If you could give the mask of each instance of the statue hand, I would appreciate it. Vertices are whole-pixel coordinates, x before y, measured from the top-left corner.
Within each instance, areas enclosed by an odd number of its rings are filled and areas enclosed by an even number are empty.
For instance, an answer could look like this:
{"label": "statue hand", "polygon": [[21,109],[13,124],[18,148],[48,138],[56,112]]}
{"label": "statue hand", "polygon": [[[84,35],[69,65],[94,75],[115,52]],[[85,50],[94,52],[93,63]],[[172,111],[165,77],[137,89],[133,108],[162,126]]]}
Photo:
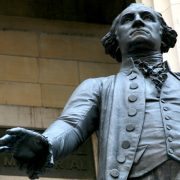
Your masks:
{"label": "statue hand", "polygon": [[16,161],[19,168],[25,168],[28,175],[31,179],[37,178],[39,173],[41,173],[47,161],[47,160],[49,153],[49,144],[46,138],[44,137],[40,134],[36,132],[22,128],[16,127],[18,128],[14,128],[7,130],[7,134],[0,138],[0,152],[11,152]]}

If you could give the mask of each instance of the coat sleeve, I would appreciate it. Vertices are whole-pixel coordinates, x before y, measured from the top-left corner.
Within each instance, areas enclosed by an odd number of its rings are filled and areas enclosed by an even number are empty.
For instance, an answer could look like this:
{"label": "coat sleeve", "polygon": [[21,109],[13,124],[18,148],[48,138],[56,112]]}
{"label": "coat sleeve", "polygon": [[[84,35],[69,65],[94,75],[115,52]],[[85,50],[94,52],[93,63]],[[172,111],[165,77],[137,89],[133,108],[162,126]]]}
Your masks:
{"label": "coat sleeve", "polygon": [[42,134],[47,138],[51,145],[53,158],[55,161],[59,157],[65,156],[72,152],[90,136],[94,131],[98,129],[99,119],[100,96],[101,90],[101,84],[99,79],[89,79],[80,84],[77,88],[72,95],[66,105],[60,117]]}

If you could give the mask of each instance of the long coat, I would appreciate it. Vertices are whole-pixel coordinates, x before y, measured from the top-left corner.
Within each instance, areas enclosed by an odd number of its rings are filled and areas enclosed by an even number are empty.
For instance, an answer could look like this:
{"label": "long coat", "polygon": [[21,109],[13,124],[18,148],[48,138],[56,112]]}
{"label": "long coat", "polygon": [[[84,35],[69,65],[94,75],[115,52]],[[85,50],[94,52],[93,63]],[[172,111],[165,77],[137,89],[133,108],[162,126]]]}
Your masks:
{"label": "long coat", "polygon": [[[129,59],[123,64],[119,73],[108,77],[97,78],[85,80],[74,92],[66,105],[62,114],[44,133],[52,145],[53,154],[53,158],[56,159],[59,157],[64,156],[70,153],[86,140],[94,131],[98,131],[99,151],[99,171],[98,180],[109,180],[113,179],[126,180],[128,176],[134,160],[143,125],[145,113],[145,87],[144,78],[140,71],[134,66],[133,62]],[[167,151],[169,156],[180,161],[180,84],[178,75],[169,71],[168,77],[162,88],[160,98],[160,109],[164,126],[166,138],[173,135],[173,141],[167,141]],[[171,126],[171,131],[165,129],[167,125]]]}

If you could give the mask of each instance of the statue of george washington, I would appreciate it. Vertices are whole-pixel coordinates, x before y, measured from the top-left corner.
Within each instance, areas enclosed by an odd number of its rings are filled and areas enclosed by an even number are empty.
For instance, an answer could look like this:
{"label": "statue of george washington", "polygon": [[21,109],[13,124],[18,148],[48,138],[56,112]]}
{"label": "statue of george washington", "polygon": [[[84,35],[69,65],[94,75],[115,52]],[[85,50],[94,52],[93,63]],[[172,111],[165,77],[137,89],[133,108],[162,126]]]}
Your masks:
{"label": "statue of george washington", "polygon": [[102,180],[110,180],[115,179],[124,180],[128,179],[141,180],[171,180],[180,179],[180,74],[172,72],[169,67],[167,62],[163,60],[162,54],[175,45],[176,41],[177,33],[166,24],[161,14],[146,6],[134,3],[129,6],[115,18],[109,32],[102,39],[102,43],[105,48],[106,53],[110,55],[122,64],[120,70],[116,75],[106,77],[94,78],[86,80],[79,85],[70,98],[65,107],[60,117],[47,128],[43,134],[19,127],[7,130],[7,134],[0,139],[0,152],[11,152],[16,160],[19,166],[25,168],[29,177],[33,179],[38,177],[45,167],[52,166],[57,158],[61,158],[71,153],[87,139],[93,132],[98,131],[99,151],[99,166],[97,179]]}

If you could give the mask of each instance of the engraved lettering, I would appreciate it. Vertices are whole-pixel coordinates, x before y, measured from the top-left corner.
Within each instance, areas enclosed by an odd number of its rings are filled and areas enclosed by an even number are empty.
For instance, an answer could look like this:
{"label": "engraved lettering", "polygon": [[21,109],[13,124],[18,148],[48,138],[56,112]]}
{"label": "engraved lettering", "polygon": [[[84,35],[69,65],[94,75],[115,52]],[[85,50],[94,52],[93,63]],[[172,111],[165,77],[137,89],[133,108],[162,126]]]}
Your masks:
{"label": "engraved lettering", "polygon": [[73,169],[81,170],[79,169],[81,169],[80,164],[80,162],[78,161],[72,160],[70,166],[71,171]]}
{"label": "engraved lettering", "polygon": [[9,167],[15,167],[16,165],[16,163],[14,159],[12,158],[14,157],[9,157],[5,156],[4,159],[4,166]]}

